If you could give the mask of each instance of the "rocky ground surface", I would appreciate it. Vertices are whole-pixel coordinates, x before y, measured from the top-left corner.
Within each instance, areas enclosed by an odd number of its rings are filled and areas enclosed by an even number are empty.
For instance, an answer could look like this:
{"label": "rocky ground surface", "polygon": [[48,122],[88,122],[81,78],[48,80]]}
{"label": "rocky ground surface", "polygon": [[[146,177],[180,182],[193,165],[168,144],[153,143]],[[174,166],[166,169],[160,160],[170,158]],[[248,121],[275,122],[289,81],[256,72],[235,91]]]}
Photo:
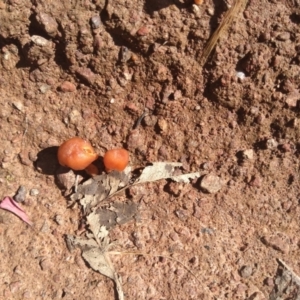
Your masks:
{"label": "rocky ground surface", "polygon": [[34,224],[31,228],[8,211],[0,210],[0,299],[107,299],[116,299],[114,282],[86,266],[79,249],[69,252],[65,240],[66,234],[82,233],[82,212],[79,205],[70,206],[55,178],[58,163],[55,157],[57,146],[70,137],[79,136],[89,140],[101,156],[110,148],[123,147],[129,150],[133,168],[145,166],[148,162],[163,161],[181,162],[185,173],[199,171],[207,175],[186,185],[166,180],[138,186],[118,196],[119,201],[132,201],[138,203],[139,217],[110,230],[110,238],[125,252],[139,252],[145,255],[126,254],[110,256],[116,271],[121,277],[125,299],[253,299],[295,299],[298,287],[289,280],[280,295],[279,281],[283,262],[296,274],[300,274],[299,200],[300,70],[300,2],[296,0],[249,0],[245,9],[220,39],[204,67],[200,65],[201,55],[208,40],[234,1],[207,0],[198,6],[183,0],[80,1],[0,0],[0,133],[1,137],[0,158],[0,197],[14,196],[20,185],[28,190],[22,205]]}

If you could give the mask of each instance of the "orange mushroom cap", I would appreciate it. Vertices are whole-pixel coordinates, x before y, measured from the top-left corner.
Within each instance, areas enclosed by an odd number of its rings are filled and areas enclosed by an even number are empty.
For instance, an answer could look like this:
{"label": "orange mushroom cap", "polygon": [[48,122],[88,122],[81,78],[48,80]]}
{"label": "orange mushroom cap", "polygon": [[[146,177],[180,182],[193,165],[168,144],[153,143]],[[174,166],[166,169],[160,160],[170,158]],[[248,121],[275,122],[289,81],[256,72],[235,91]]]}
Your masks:
{"label": "orange mushroom cap", "polygon": [[93,148],[91,144],[87,141],[78,137],[74,137],[66,141],[59,147],[58,152],[58,159],[59,163],[63,166],[68,167],[74,170],[82,170],[89,166],[90,164],[98,158],[98,155]]}
{"label": "orange mushroom cap", "polygon": [[128,165],[129,159],[129,152],[126,150],[122,148],[117,148],[119,149],[112,149],[107,151],[104,155],[103,160],[106,171],[110,171],[114,170],[119,171],[123,171],[126,167]]}

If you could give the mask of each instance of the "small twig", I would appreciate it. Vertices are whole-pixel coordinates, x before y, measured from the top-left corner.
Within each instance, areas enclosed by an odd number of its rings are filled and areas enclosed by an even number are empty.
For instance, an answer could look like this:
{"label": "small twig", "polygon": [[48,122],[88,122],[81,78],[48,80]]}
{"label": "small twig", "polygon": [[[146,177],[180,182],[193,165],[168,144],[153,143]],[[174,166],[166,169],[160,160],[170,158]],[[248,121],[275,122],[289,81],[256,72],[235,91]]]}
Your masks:
{"label": "small twig", "polygon": [[28,122],[27,115],[25,115],[25,128],[23,133],[23,137],[27,134],[28,128]]}
{"label": "small twig", "polygon": [[77,174],[75,178],[75,187],[74,188],[76,194],[78,190],[78,189],[79,175]]}
{"label": "small twig", "polygon": [[201,66],[204,66],[210,54],[214,48],[217,43],[219,39],[225,32],[234,20],[234,19],[240,12],[244,10],[248,1],[249,0],[236,0],[235,2],[227,12],[226,12],[224,17],[220,24],[209,40],[203,51],[201,58],[201,63],[200,61]]}
{"label": "small twig", "polygon": [[22,148],[23,146],[23,144],[26,133],[27,135],[28,127],[28,122],[27,115],[25,115],[25,121],[24,119],[25,124],[25,128],[23,132],[22,139],[22,143],[21,141],[22,144]]}
{"label": "small twig", "polygon": [[133,127],[133,129],[136,129],[139,125],[140,127],[141,122],[143,119],[148,113],[149,112],[144,111],[143,113],[138,119]]}

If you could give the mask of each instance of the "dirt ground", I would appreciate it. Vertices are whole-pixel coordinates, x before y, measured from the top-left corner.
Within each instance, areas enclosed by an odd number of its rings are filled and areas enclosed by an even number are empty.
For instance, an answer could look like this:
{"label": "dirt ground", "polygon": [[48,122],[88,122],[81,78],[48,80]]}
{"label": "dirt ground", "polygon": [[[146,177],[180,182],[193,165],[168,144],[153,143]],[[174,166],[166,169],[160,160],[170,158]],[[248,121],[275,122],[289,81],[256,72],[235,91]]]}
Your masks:
{"label": "dirt ground", "polygon": [[87,299],[117,300],[114,282],[89,268],[82,258],[79,248],[69,252],[65,239],[67,234],[83,234],[83,215],[80,205],[68,205],[68,201],[57,182],[55,174],[58,167],[56,156],[57,146],[70,137],[79,136],[89,140],[101,156],[110,148],[124,147],[130,151],[130,165],[143,168],[148,162],[163,161],[183,162],[182,172],[200,172],[211,175],[208,192],[203,190],[202,178],[185,184],[164,180],[135,187],[118,196],[114,201],[132,201],[138,203],[139,217],[110,229],[110,237],[123,252],[139,252],[145,255],[130,254],[112,255],[111,260],[121,279],[125,298],[130,300],[197,299],[296,299],[297,287],[290,282],[280,291],[279,285],[283,262],[296,274],[300,275],[299,192],[300,78],[300,2],[296,0],[249,0],[247,6],[221,38],[204,66],[200,65],[201,55],[208,40],[234,1],[204,0],[202,5],[196,6],[191,1],[177,0],[106,0],[80,1],[0,0],[0,140],[0,197],[13,196],[21,185],[27,188],[26,199],[20,204],[35,224],[31,227],[7,211],[0,210],[0,299]]}

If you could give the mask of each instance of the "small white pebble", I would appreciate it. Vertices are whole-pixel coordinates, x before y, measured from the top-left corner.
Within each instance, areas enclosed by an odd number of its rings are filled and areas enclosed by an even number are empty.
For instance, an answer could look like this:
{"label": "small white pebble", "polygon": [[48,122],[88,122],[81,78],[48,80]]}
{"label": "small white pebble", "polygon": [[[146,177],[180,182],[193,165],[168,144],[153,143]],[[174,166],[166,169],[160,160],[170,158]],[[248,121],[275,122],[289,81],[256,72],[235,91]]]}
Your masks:
{"label": "small white pebble", "polygon": [[62,216],[58,214],[58,215],[55,216],[55,222],[59,225],[63,225],[64,221]]}
{"label": "small white pebble", "polygon": [[113,98],[111,98],[110,101],[111,104],[115,103],[115,99]]}
{"label": "small white pebble", "polygon": [[246,76],[245,77],[245,73],[241,72],[236,72],[236,76],[241,80],[244,80]]}
{"label": "small white pebble", "polygon": [[14,101],[16,102],[13,102],[13,106],[19,110],[19,111],[23,111],[24,107],[22,102],[18,101]]}
{"label": "small white pebble", "polygon": [[44,94],[49,90],[52,88],[50,86],[46,84],[42,84],[39,88],[40,92],[43,94]]}
{"label": "small white pebble", "polygon": [[207,10],[208,15],[213,16],[215,12],[213,7],[209,7]]}
{"label": "small white pebble", "polygon": [[39,190],[37,189],[31,189],[30,191],[30,195],[33,196],[37,196],[39,194]]}
{"label": "small white pebble", "polygon": [[194,14],[198,14],[200,10],[198,5],[194,4],[192,6],[192,10]]}
{"label": "small white pebble", "polygon": [[246,149],[248,150],[244,150],[243,153],[243,158],[246,160],[253,160],[254,156],[254,152],[253,149]]}
{"label": "small white pebble", "polygon": [[278,147],[278,142],[274,139],[270,138],[272,139],[268,139],[266,142],[266,148],[269,149],[274,149]]}
{"label": "small white pebble", "polygon": [[35,44],[39,46],[43,46],[42,47],[47,45],[49,42],[48,40],[42,37],[37,35],[34,35],[30,37],[31,41]]}

